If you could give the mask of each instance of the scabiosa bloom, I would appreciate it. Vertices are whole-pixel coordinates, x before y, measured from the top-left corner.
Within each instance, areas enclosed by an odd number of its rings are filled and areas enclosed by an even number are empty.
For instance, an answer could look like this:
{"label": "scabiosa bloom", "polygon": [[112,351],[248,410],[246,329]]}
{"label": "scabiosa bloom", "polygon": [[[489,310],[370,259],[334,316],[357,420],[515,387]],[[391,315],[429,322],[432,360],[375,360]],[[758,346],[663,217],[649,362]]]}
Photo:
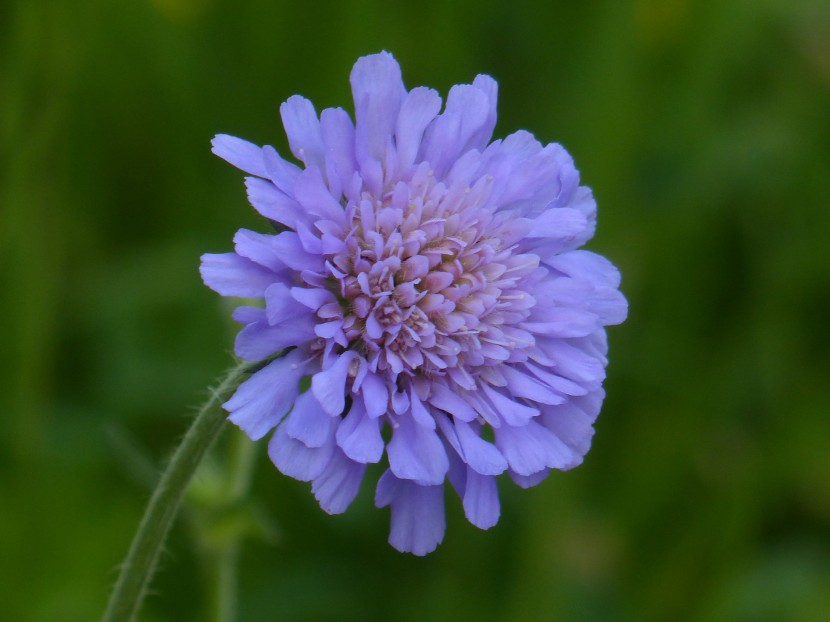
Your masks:
{"label": "scabiosa bloom", "polygon": [[389,465],[377,483],[375,503],[391,507],[391,545],[422,556],[438,546],[445,532],[444,483],[448,479],[461,498],[467,519],[484,530],[496,524],[500,513],[496,477],[506,471],[520,487],[534,486],[552,470],[578,466],[588,449],[601,402],[607,347],[604,326],[624,321],[628,305],[618,290],[619,272],[604,257],[579,249],[594,234],[596,207],[590,189],[581,185],[570,155],[558,144],[543,146],[525,130],[489,143],[496,121],[497,83],[487,75],[451,89],[442,113],[440,95],[426,87],[405,90],[398,63],[387,52],[358,59],[351,73],[356,122],[341,108],[325,109],[319,117],[310,101],[293,95],[280,108],[291,151],[303,168],[282,159],[275,150],[222,134],[213,141],[213,152],[245,172],[249,201],[278,231],[269,235],[241,229],[234,238],[236,252],[203,255],[201,271],[205,283],[221,295],[264,299],[264,307],[240,306],[233,316],[242,325],[234,349],[241,359],[265,362],[224,405],[232,421],[256,441],[276,428],[267,448],[272,462],[286,475],[312,483],[312,490],[325,512],[342,513],[358,493],[367,465],[386,459]]}

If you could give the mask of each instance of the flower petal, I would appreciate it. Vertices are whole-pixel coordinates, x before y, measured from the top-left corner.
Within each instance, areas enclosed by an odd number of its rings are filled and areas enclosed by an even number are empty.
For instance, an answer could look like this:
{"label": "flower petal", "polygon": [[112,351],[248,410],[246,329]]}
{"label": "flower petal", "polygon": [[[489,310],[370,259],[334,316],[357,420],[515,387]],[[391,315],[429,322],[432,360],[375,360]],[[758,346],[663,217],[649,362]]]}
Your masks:
{"label": "flower petal", "polygon": [[492,137],[492,133],[496,125],[497,117],[498,84],[493,78],[485,74],[480,74],[473,80],[473,86],[483,92],[488,102],[488,110],[486,118],[482,123],[477,132],[473,133],[469,140],[470,147],[478,150],[483,151]]}
{"label": "flower petal", "polygon": [[302,169],[296,165],[287,161],[281,157],[273,147],[266,145],[262,149],[265,167],[269,177],[275,187],[289,196],[293,195],[294,184]]}
{"label": "flower petal", "polygon": [[580,337],[587,335],[596,330],[599,325],[599,316],[584,310],[564,307],[551,307],[543,304],[534,307],[531,321],[521,322],[518,326],[534,334],[561,338]]}
{"label": "flower petal", "polygon": [[[321,132],[326,152],[326,166],[333,166],[335,173],[339,176],[341,188],[345,188],[352,179],[356,166],[354,151],[354,127],[348,114],[341,108],[324,109],[321,115],[320,124]],[[331,173],[329,173],[329,188],[331,188]]]}
{"label": "flower petal", "polygon": [[320,447],[334,436],[334,430],[338,421],[330,416],[309,390],[300,395],[295,402],[291,412],[282,426],[289,437],[301,442],[309,448]]}
{"label": "flower petal", "polygon": [[260,177],[267,177],[261,147],[242,139],[224,134],[218,134],[211,141],[213,153],[231,164],[247,173]]}
{"label": "flower petal", "polygon": [[324,471],[331,461],[335,451],[334,434],[334,423],[331,418],[327,418],[327,436],[322,444],[316,447],[310,447],[289,435],[286,422],[279,426],[269,442],[268,447],[268,453],[272,462],[283,474],[302,481],[311,481],[321,476]]}
{"label": "flower petal", "polygon": [[500,503],[495,476],[483,475],[468,467],[463,499],[463,505],[467,519],[474,525],[485,530],[497,524],[500,514]]}
{"label": "flower petal", "polygon": [[532,400],[546,405],[560,404],[566,401],[565,397],[555,392],[538,381],[532,378],[518,369],[510,365],[503,365],[501,370],[507,382],[507,388],[512,395]]}
{"label": "flower petal", "polygon": [[400,552],[409,552],[419,556],[425,555],[433,551],[443,539],[446,527],[444,508],[444,495],[443,486],[425,486],[409,481],[396,478],[391,471],[387,470],[378,481],[376,497],[376,504],[379,508],[391,504],[391,525],[389,543]]}
{"label": "flower petal", "polygon": [[491,443],[483,439],[474,431],[470,425],[462,421],[455,420],[455,430],[463,454],[462,458],[467,465],[477,472],[483,475],[498,475],[508,468],[508,462],[498,448]]}
{"label": "flower petal", "polygon": [[222,296],[230,296],[254,298],[262,297],[267,287],[277,280],[276,275],[271,271],[235,253],[226,253],[222,254],[203,254],[201,258],[200,273],[205,284]]}
{"label": "flower petal", "polygon": [[446,412],[455,418],[464,421],[472,421],[477,418],[477,414],[471,405],[461,396],[449,389],[446,385],[436,382],[431,385],[428,401],[431,405]]}
{"label": "flower petal", "polygon": [[589,392],[583,385],[548,371],[530,363],[525,363],[525,368],[528,370],[545,385],[562,394],[570,396],[579,396],[584,395]]}
{"label": "flower petal", "polygon": [[294,195],[297,201],[307,213],[320,218],[330,220],[336,223],[342,223],[344,219],[344,213],[342,207],[336,198],[331,195],[320,170],[316,165],[311,165],[298,176],[294,186]]}
{"label": "flower petal", "polygon": [[570,468],[578,458],[573,451],[554,435],[551,431],[534,421],[530,421],[527,425],[521,427],[503,426],[495,430],[496,445],[504,456],[513,471],[520,475],[530,475],[541,471],[547,467],[561,469]]}
{"label": "flower petal", "polygon": [[333,416],[341,415],[345,406],[345,385],[351,362],[357,355],[354,351],[348,351],[338,357],[336,361],[326,369],[315,374],[312,378],[311,390],[328,413]]}
{"label": "flower petal", "polygon": [[398,157],[398,174],[403,175],[415,163],[425,129],[439,113],[442,103],[441,98],[435,90],[424,87],[418,87],[411,90],[404,98],[398,118],[395,132],[396,146]]}
{"label": "flower petal", "polygon": [[490,103],[486,94],[481,90],[471,85],[455,85],[450,90],[444,112],[434,120],[426,130],[421,149],[422,160],[429,161],[437,176],[443,176],[457,158],[472,147],[471,141],[485,126],[488,122],[490,111]]}
{"label": "flower petal", "polygon": [[410,393],[410,411],[415,422],[419,425],[434,430],[436,426],[434,418],[413,390]]}
{"label": "flower petal", "polygon": [[572,449],[577,456],[584,456],[590,448],[594,431],[593,424],[598,413],[604,397],[603,389],[598,390],[586,396],[573,398],[563,405],[546,408],[541,417],[541,421],[545,427],[549,429],[561,440]]}
{"label": "flower petal", "polygon": [[295,229],[298,223],[306,219],[306,214],[298,202],[274,186],[271,182],[255,177],[246,177],[245,182],[248,199],[252,206],[263,216],[268,219]]}
{"label": "flower petal", "polygon": [[295,157],[307,165],[314,165],[324,169],[325,160],[324,150],[319,121],[312,103],[308,100],[298,95],[294,95],[280,106],[280,112],[291,150]]}
{"label": "flower petal", "polygon": [[294,322],[288,323],[278,326],[272,326],[266,321],[261,321],[248,324],[237,335],[235,340],[234,351],[237,356],[247,361],[260,361],[287,347],[301,345],[314,339],[314,320],[309,316],[297,318]]}
{"label": "flower petal", "polygon": [[312,492],[323,510],[330,514],[339,514],[345,511],[358,493],[367,465],[352,461],[340,450],[335,448],[334,454],[326,468],[319,477],[315,478],[312,485]]}
{"label": "flower petal", "polygon": [[315,311],[324,304],[335,301],[336,297],[329,290],[318,288],[313,288],[291,287],[291,294],[293,298],[305,306]]}
{"label": "flower petal", "polygon": [[426,485],[432,484],[436,485],[442,483],[449,467],[449,463],[445,449],[436,432],[415,422],[408,414],[396,419],[398,427],[394,429],[392,438],[387,447],[390,469],[400,479],[413,480]]}
{"label": "flower petal", "polygon": [[290,288],[282,283],[274,283],[266,289],[264,296],[266,304],[266,309],[267,321],[272,325],[280,324],[284,322],[295,321],[302,317],[307,317],[311,318],[313,315],[307,307],[296,300],[293,296]]}
{"label": "flower petal", "polygon": [[614,288],[619,287],[621,279],[619,271],[608,259],[591,251],[581,250],[575,250],[543,259],[543,262],[565,275],[582,280],[587,280],[599,285],[603,285]]}
{"label": "flower petal", "polygon": [[519,486],[526,489],[537,485],[543,481],[550,473],[550,468],[546,468],[530,475],[521,475],[512,470],[509,471],[510,479]]}
{"label": "flower petal", "polygon": [[365,154],[380,162],[384,162],[384,156],[388,142],[394,130],[405,91],[402,80],[400,67],[391,54],[383,52],[378,54],[361,57],[355,64],[350,77],[356,113],[356,148],[365,150]]}
{"label": "flower petal", "polygon": [[562,339],[548,339],[544,338],[539,340],[538,344],[543,353],[553,360],[557,373],[578,383],[599,384],[605,377],[605,369],[603,361],[583,350],[574,346]]}
{"label": "flower petal", "polygon": [[258,440],[278,424],[287,413],[296,399],[299,389],[299,381],[307,368],[302,359],[308,355],[299,350],[294,350],[284,357],[275,360],[242,383],[231,398],[222,405],[230,413],[229,420],[241,428],[253,440]]}
{"label": "flower petal", "polygon": [[273,248],[273,241],[276,236],[269,234],[263,234],[245,229],[239,229],[234,237],[235,250],[237,254],[275,272],[283,270],[287,265],[281,260]]}
{"label": "flower petal", "polygon": [[480,387],[484,394],[505,423],[510,426],[523,426],[531,419],[539,414],[539,410],[522,404],[490,386],[485,383],[481,383]]}
{"label": "flower petal", "polygon": [[387,413],[389,409],[389,391],[385,383],[381,377],[372,372],[368,372],[362,382],[360,391],[363,399],[366,410],[370,417],[379,417]]}
{"label": "flower petal", "polygon": [[553,239],[562,241],[563,246],[571,242],[587,228],[587,221],[584,215],[576,209],[560,207],[546,210],[539,216],[533,220],[533,227],[525,237],[532,238],[543,238],[548,242]]}
{"label": "flower petal", "polygon": [[270,245],[275,256],[282,262],[289,267],[297,271],[308,270],[316,272],[322,272],[324,263],[321,256],[308,253],[303,246],[299,236],[294,231],[287,231],[274,236],[270,236]]}
{"label": "flower petal", "polygon": [[383,454],[384,442],[380,430],[379,420],[368,415],[361,401],[355,399],[348,414],[340,421],[336,436],[337,444],[350,459],[362,463],[374,463],[379,461]]}

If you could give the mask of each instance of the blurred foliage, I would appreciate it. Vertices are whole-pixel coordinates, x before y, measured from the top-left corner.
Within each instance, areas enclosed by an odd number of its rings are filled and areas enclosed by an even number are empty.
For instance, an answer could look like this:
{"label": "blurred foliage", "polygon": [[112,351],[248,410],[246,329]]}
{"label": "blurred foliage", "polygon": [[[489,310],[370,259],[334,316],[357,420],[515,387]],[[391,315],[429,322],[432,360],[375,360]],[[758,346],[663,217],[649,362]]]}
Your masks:
{"label": "blurred foliage", "polygon": [[830,296],[830,5],[821,0],[592,0],[584,2],[433,1],[395,4],[378,0],[292,3],[269,0],[6,1],[0,4],[0,286],[4,357],[0,445],[0,610],[7,621],[77,622],[99,617],[159,466],[186,428],[188,410],[229,362],[233,330],[222,302],[200,283],[198,255],[228,250],[237,227],[263,228],[244,199],[241,174],[209,154],[209,137],[222,131],[286,149],[276,108],[291,94],[302,93],[321,107],[349,104],[348,73],[357,56],[387,48],[399,58],[407,85],[429,84],[443,91],[484,71],[501,83],[499,136],[523,128],[568,147],[600,202],[600,228],[591,246],[620,265],[632,310],[627,324],[612,329],[608,397],[586,464],[526,492],[504,484],[501,524],[487,533],[466,524],[458,500],[448,497],[448,533],[439,551],[423,559],[399,554],[387,546],[388,512],[373,509],[370,484],[343,517],[321,513],[305,485],[278,475],[259,443],[251,504],[212,522],[205,504],[235,433],[229,430],[176,528],[142,620],[204,621],[211,588],[199,562],[227,530],[242,530],[240,621],[446,620],[819,621],[830,619],[830,332],[827,321]]}

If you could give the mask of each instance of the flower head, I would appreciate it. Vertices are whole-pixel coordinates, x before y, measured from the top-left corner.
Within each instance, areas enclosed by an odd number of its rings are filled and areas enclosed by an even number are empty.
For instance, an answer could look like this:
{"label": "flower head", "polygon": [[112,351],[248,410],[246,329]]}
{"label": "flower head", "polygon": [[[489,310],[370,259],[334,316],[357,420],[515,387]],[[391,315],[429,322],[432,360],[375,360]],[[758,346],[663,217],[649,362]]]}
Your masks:
{"label": "flower head", "polygon": [[377,483],[375,504],[391,507],[391,544],[399,550],[424,555],[441,543],[445,529],[443,485],[448,479],[461,498],[468,521],[485,530],[497,523],[500,509],[495,477],[506,471],[522,488],[537,484],[552,470],[577,466],[588,449],[602,400],[607,347],[604,325],[622,323],[628,311],[615,267],[603,257],[578,248],[594,235],[596,208],[590,189],[583,187],[569,154],[557,143],[544,146],[524,130],[490,143],[496,120],[497,83],[486,75],[451,89],[442,113],[440,95],[425,86],[406,91],[398,64],[388,52],[359,58],[351,73],[356,121],[340,108],[323,110],[319,117],[310,101],[295,95],[282,104],[281,114],[291,150],[302,168],[281,158],[275,150],[222,134],[213,139],[213,152],[245,172],[249,201],[278,231],[269,235],[242,229],[235,235],[235,253],[203,255],[201,271],[205,283],[221,295],[264,299],[264,307],[239,306],[233,317],[243,325],[234,348],[240,358],[267,363],[242,384],[225,406],[232,421],[256,440],[275,430],[267,447],[272,461],[284,474],[312,483],[312,491],[326,512],[342,513],[356,496],[368,464],[387,459],[388,467]]}

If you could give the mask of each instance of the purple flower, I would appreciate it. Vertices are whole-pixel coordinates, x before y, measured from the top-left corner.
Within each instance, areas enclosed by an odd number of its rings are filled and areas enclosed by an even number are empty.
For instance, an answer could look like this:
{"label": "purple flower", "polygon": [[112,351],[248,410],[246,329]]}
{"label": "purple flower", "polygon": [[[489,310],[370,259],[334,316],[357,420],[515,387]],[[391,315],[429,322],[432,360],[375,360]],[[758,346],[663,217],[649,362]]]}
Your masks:
{"label": "purple flower", "polygon": [[602,404],[607,346],[604,326],[624,321],[628,305],[618,289],[620,274],[607,259],[580,248],[595,232],[596,205],[567,152],[557,143],[544,146],[525,130],[490,143],[496,120],[497,83],[486,75],[451,89],[443,110],[439,94],[423,86],[406,91],[398,64],[388,52],[359,58],[351,73],[356,122],[342,109],[325,109],[319,117],[310,101],[293,95],[280,108],[291,151],[302,167],[282,159],[275,150],[223,134],[213,139],[213,152],[245,172],[249,201],[279,232],[267,235],[243,229],[234,236],[235,252],[203,255],[201,271],[205,283],[221,295],[263,299],[265,307],[239,306],[233,317],[242,325],[234,349],[242,359],[267,362],[225,404],[231,420],[256,441],[275,429],[268,446],[269,457],[284,474],[312,483],[312,492],[327,513],[343,513],[358,492],[367,464],[387,459],[388,467],[377,483],[375,503],[391,507],[391,545],[422,556],[440,544],[445,530],[443,485],[448,479],[461,498],[467,519],[484,530],[496,524],[500,513],[496,477],[506,471],[520,487],[534,486],[553,469],[567,470],[580,464],[591,443],[594,421]]}

